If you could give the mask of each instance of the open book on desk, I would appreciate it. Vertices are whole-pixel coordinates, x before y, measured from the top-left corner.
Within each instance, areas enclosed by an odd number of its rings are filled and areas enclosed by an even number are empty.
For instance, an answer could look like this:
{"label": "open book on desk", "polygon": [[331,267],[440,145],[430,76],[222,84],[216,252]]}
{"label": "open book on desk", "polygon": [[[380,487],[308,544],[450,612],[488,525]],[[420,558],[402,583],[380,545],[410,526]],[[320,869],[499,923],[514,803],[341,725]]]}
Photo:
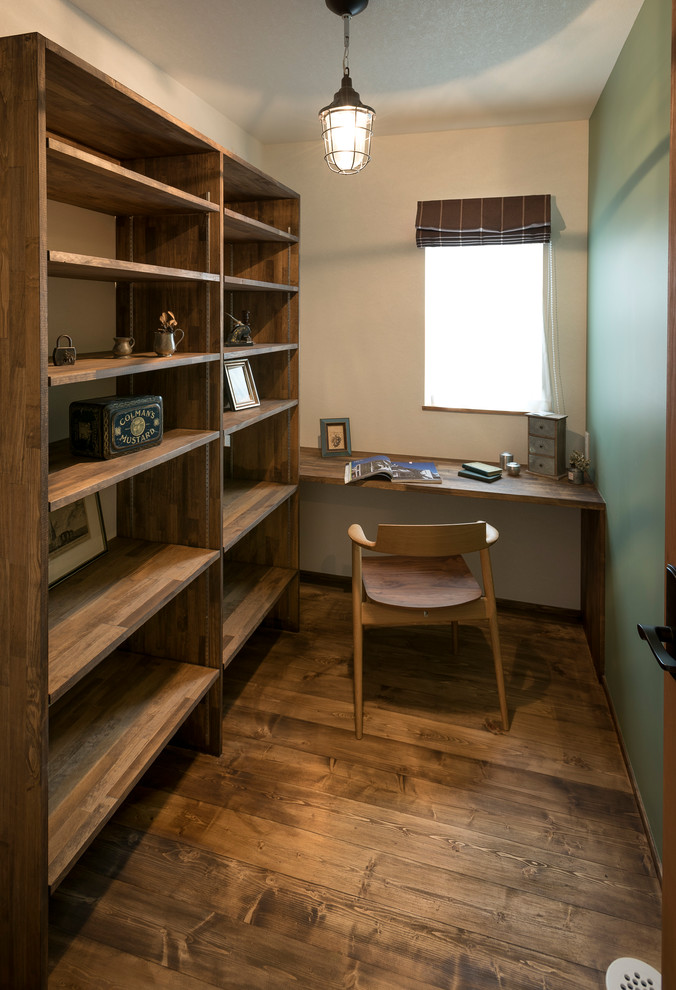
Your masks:
{"label": "open book on desk", "polygon": [[405,461],[397,462],[384,455],[375,455],[346,463],[344,479],[346,484],[358,481],[375,479],[399,482],[412,482],[428,484],[439,483],[443,482],[433,462],[411,462]]}

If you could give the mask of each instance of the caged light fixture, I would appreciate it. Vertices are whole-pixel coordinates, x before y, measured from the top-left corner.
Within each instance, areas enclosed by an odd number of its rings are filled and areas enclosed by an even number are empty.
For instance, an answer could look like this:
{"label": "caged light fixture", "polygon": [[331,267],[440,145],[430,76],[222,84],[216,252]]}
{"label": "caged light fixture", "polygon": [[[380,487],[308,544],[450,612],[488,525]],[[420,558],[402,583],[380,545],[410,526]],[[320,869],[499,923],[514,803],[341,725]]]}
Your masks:
{"label": "caged light fixture", "polygon": [[325,160],[332,171],[344,174],[351,174],[362,170],[370,159],[370,147],[375,110],[361,102],[359,94],[353,89],[349,71],[349,38],[351,17],[363,11],[368,4],[368,0],[326,0],[326,6],[334,13],[343,18],[344,34],[343,75],[339,91],[335,94],[333,102],[319,111],[325,150]]}

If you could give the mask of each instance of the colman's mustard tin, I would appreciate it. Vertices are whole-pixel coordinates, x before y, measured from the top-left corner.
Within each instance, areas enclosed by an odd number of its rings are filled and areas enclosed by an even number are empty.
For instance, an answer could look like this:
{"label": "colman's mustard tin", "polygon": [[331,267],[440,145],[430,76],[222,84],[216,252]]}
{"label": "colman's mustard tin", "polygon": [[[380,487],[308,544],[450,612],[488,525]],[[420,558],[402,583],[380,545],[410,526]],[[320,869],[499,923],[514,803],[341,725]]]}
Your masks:
{"label": "colman's mustard tin", "polygon": [[144,447],[156,446],[161,442],[163,433],[163,401],[160,395],[143,395],[130,397],[109,396],[73,402],[69,408],[69,426],[71,450],[76,455],[100,459],[107,459],[130,453]]}

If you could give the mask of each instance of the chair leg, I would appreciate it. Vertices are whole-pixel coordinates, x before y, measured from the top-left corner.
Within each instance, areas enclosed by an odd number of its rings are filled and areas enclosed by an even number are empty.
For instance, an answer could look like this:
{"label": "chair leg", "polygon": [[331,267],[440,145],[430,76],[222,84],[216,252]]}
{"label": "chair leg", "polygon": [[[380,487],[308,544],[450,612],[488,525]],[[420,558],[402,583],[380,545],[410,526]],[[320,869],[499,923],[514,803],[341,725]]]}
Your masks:
{"label": "chair leg", "polygon": [[502,724],[505,731],[509,731],[509,721],[507,704],[504,681],[501,651],[497,619],[497,617],[494,613],[489,619],[490,638],[497,684]]}
{"label": "chair leg", "polygon": [[357,739],[361,739],[363,734],[363,629],[360,615],[355,611],[353,618],[353,667],[355,734]]}
{"label": "chair leg", "polygon": [[459,643],[459,624],[456,620],[451,623],[452,631],[452,642],[451,651],[454,656],[458,653]]}

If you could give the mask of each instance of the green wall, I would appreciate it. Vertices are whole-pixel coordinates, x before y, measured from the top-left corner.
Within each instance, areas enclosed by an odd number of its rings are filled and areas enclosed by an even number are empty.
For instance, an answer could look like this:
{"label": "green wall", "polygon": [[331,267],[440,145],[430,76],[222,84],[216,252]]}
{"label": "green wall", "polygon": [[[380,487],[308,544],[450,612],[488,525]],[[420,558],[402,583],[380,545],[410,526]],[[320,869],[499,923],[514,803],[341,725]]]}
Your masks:
{"label": "green wall", "polygon": [[587,403],[592,462],[596,482],[607,502],[608,517],[606,679],[623,738],[657,845],[661,850],[662,816],[662,674],[635,630],[637,622],[655,624],[663,621],[664,555],[664,466],[666,375],[668,160],[669,128],[671,0],[646,0],[590,120],[588,363]]}

